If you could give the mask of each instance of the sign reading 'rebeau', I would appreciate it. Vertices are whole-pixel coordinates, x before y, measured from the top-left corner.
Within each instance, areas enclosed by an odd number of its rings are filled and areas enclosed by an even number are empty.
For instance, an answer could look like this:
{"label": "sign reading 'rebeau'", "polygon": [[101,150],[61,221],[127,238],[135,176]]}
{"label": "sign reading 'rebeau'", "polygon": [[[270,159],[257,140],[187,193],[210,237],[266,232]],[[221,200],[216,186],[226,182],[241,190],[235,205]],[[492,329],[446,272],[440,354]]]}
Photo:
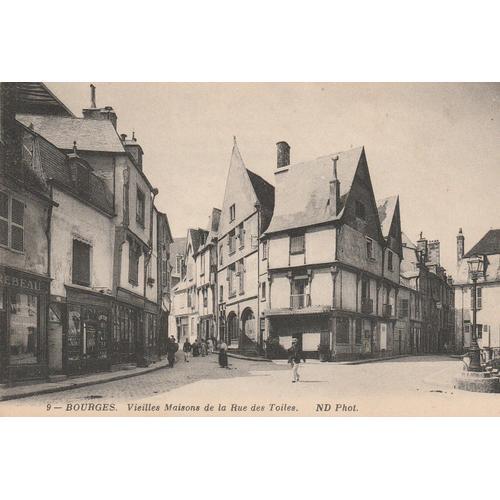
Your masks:
{"label": "sign reading 'rebeau'", "polygon": [[46,291],[48,288],[47,283],[41,280],[34,278],[28,278],[23,276],[11,274],[5,271],[0,273],[0,286],[9,286],[31,291],[34,292],[39,292]]}

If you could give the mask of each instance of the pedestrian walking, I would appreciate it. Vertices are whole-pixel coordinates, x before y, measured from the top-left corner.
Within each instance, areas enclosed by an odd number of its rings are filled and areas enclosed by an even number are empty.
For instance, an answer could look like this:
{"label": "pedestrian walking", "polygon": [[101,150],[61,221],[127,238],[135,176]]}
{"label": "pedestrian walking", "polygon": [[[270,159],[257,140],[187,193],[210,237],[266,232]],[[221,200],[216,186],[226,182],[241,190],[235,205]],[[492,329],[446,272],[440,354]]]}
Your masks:
{"label": "pedestrian walking", "polygon": [[207,344],[205,339],[202,339],[201,342],[200,348],[201,356],[203,357],[207,356],[208,351],[207,348]]}
{"label": "pedestrian walking", "polygon": [[299,367],[302,359],[305,363],[306,362],[303,351],[299,348],[298,339],[294,338],[292,341],[292,345],[290,349],[288,349],[289,357],[288,361],[291,365],[292,369],[292,383],[299,382],[300,378],[299,373]]}
{"label": "pedestrian walking", "polygon": [[173,368],[175,363],[175,356],[179,346],[176,340],[173,336],[171,336],[168,343],[167,348],[167,354],[168,366],[169,368]]}
{"label": "pedestrian walking", "polygon": [[212,338],[211,337],[207,340],[207,344],[208,352],[211,354],[213,354],[214,350],[214,344]]}
{"label": "pedestrian walking", "polygon": [[192,346],[187,337],[186,338],[184,342],[183,347],[184,358],[185,362],[189,362],[189,360],[190,354],[192,350]]}
{"label": "pedestrian walking", "polygon": [[221,368],[228,368],[227,343],[223,342],[222,342],[219,347],[219,364]]}
{"label": "pedestrian walking", "polygon": [[198,357],[200,354],[200,344],[197,337],[192,345],[192,353],[193,357]]}

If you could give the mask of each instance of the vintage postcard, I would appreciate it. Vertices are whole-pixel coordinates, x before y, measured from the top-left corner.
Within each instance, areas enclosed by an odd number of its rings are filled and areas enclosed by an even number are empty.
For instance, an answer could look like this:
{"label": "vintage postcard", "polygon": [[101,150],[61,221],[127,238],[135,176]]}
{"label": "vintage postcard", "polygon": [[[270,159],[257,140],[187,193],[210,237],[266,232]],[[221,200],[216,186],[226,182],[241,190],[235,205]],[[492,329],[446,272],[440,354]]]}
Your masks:
{"label": "vintage postcard", "polygon": [[5,82],[0,84],[0,416],[280,416],[354,417],[365,416],[500,416],[500,167],[500,84],[472,83],[71,83]]}

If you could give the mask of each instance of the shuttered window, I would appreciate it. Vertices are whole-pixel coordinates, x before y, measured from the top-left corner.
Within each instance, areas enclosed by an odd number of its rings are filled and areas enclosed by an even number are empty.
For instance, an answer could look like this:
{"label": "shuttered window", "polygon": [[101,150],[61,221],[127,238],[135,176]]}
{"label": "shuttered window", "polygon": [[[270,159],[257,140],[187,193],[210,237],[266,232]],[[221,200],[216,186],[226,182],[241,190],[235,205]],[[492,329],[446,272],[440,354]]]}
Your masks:
{"label": "shuttered window", "polygon": [[12,198],[6,193],[0,191],[0,244],[11,248],[14,250],[24,252],[24,203],[16,199]]}
{"label": "shuttered window", "polygon": [[304,233],[300,234],[290,235],[290,253],[291,255],[298,254],[303,254],[305,251],[305,234]]}
{"label": "shuttered window", "polygon": [[5,246],[9,246],[9,221],[8,223],[9,215],[9,198],[7,194],[3,192],[0,192],[0,244]]}
{"label": "shuttered window", "polygon": [[73,240],[73,257],[72,278],[72,282],[84,286],[90,286],[90,252],[91,246],[79,240]]}

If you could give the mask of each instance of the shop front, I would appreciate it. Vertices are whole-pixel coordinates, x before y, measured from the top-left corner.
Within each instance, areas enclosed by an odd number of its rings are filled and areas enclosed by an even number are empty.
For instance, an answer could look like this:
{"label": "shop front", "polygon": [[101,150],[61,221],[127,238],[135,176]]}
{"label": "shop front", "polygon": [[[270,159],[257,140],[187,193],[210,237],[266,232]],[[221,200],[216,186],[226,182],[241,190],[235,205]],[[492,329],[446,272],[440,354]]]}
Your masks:
{"label": "shop front", "polygon": [[140,366],[145,366],[160,359],[159,319],[159,312],[158,305],[132,293],[119,288],[117,299],[114,305],[114,315],[112,340],[111,344],[112,360],[113,365],[134,363]]}
{"label": "shop front", "polygon": [[110,339],[111,334],[112,297],[100,294],[67,287],[67,302],[66,306],[67,314],[66,328],[64,329],[63,352],[63,369],[66,374],[75,374],[99,372],[109,370],[111,365]]}
{"label": "shop front", "polygon": [[22,380],[44,379],[48,377],[47,352],[47,313],[50,281],[47,277],[19,271],[12,268],[0,267],[0,381],[7,383],[11,383]]}

